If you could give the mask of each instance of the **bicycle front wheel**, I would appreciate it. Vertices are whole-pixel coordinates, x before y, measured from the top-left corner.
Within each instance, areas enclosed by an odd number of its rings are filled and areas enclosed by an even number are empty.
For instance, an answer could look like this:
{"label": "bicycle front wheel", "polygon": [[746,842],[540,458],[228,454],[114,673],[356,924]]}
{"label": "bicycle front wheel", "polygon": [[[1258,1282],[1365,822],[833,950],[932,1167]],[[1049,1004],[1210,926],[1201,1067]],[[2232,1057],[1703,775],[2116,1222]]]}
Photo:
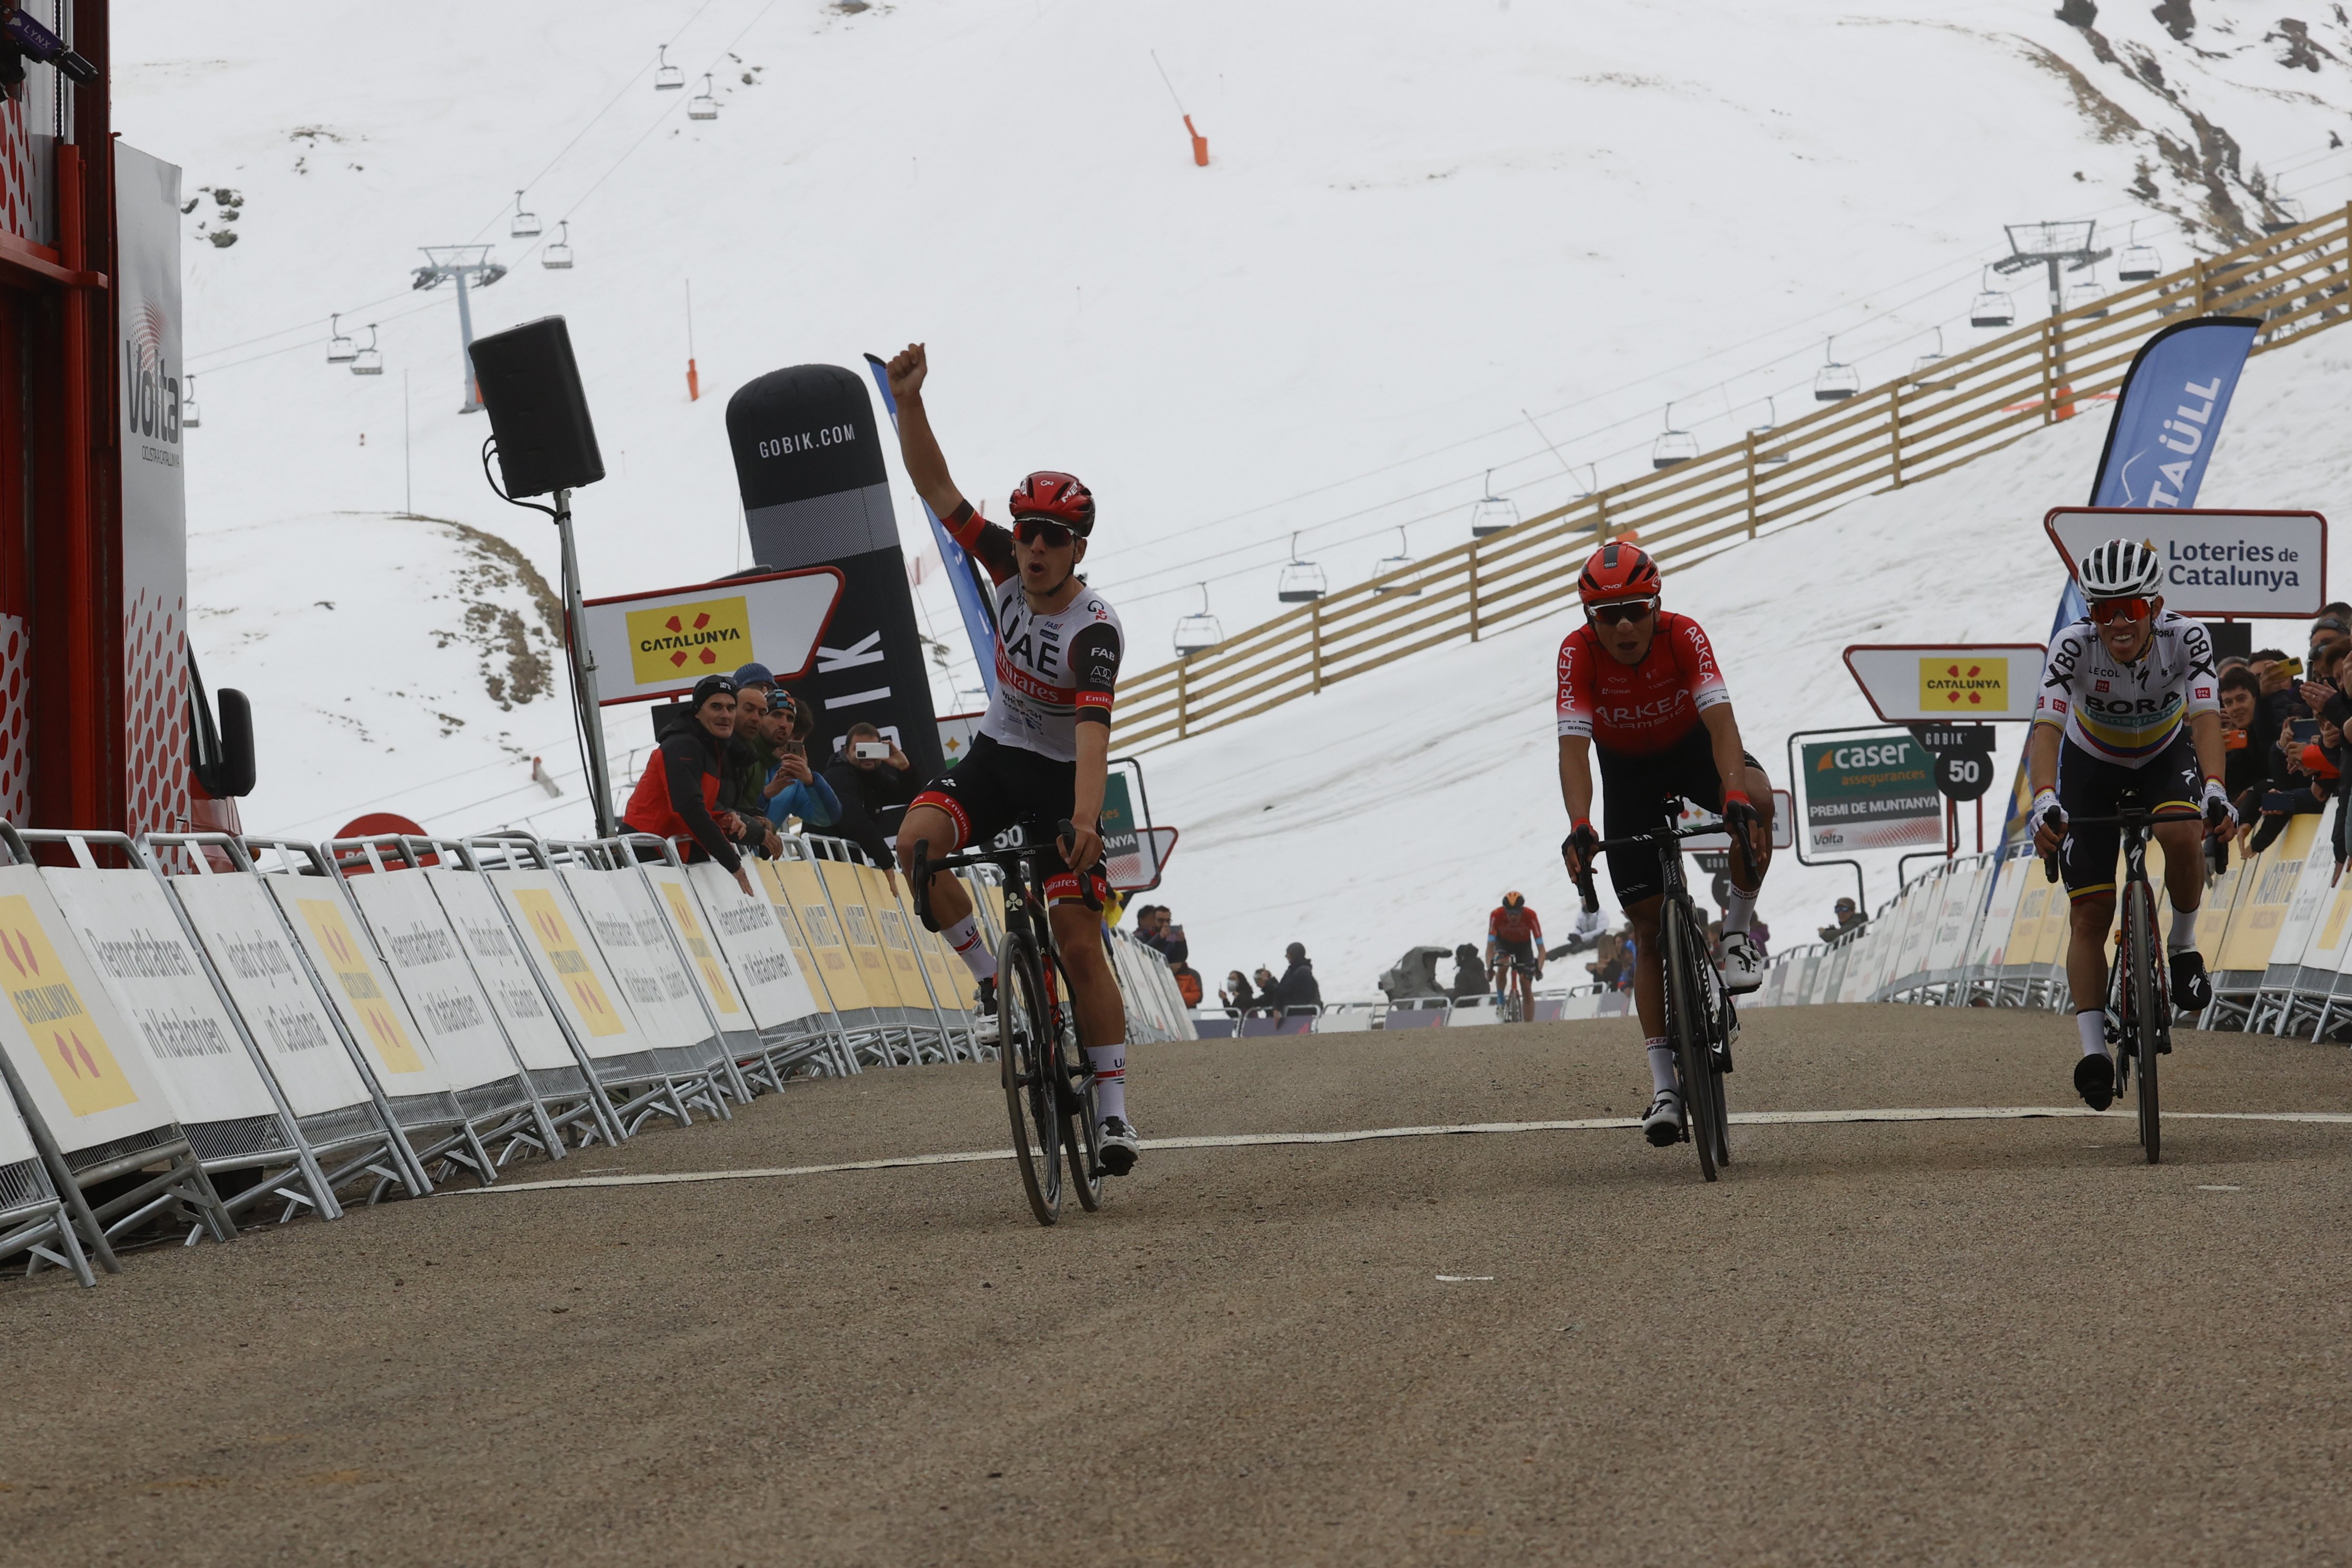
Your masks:
{"label": "bicycle front wheel", "polygon": [[1091,1212],[1100,1209],[1105,1185],[1098,1147],[1099,1117],[1094,1076],[1083,1055],[1075,1023],[1075,1006],[1066,975],[1055,960],[1047,957],[1045,973],[1054,1001],[1050,1008],[1054,1025],[1054,1068],[1063,1118],[1062,1140],[1071,1184],[1085,1210]]}
{"label": "bicycle front wheel", "polygon": [[1669,1036],[1674,1047],[1682,1089],[1685,1134],[1696,1149],[1704,1180],[1717,1180],[1717,1155],[1721,1146],[1715,1121],[1715,1082],[1710,1008],[1705,981],[1697,969],[1701,951],[1693,944],[1687,918],[1679,906],[1669,903],[1664,919],[1665,1001]]}
{"label": "bicycle front wheel", "polygon": [[2130,971],[2130,1016],[2125,1036],[2136,1058],[2139,1137],[2148,1163],[2160,1162],[2160,1126],[2157,1068],[2164,1018],[2159,1010],[2170,1005],[2163,970],[2164,959],[2158,942],[2153,892],[2146,882],[2132,884],[2126,916],[2126,953]]}
{"label": "bicycle front wheel", "polygon": [[1053,1226],[1058,1219],[1063,1189],[1059,1151],[1061,1121],[1055,1081],[1055,1058],[1039,980],[1038,955],[1024,936],[1015,934],[1004,943],[998,969],[999,1059],[1017,1163],[1032,1211],[1039,1225]]}

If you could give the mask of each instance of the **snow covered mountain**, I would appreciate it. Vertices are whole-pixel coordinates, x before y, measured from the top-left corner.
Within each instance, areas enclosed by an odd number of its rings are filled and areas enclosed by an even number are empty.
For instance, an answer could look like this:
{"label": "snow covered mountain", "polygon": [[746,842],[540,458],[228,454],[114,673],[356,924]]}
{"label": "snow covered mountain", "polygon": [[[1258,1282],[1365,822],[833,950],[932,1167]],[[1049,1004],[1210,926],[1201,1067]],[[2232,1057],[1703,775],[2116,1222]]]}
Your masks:
{"label": "snow covered mountain", "polygon": [[[1274,577],[1295,549],[1340,582],[1456,541],[1488,487],[1529,513],[1637,469],[1667,418],[1711,445],[1801,405],[1825,356],[1883,379],[1937,344],[1957,347],[2006,221],[2094,216],[2106,243],[2152,242],[2170,265],[2351,195],[2352,29],[2334,5],[2300,19],[2210,0],[2126,6],[1996,0],[1947,14],[1916,5],[1367,0],[912,0],[857,8],[794,0],[409,5],[396,16],[272,2],[217,14],[135,0],[116,8],[117,122],[130,141],[187,170],[187,351],[205,421],[188,442],[195,641],[209,680],[254,694],[264,754],[253,826],[310,835],[381,806],[445,827],[585,826],[543,592],[555,574],[552,531],[483,487],[480,420],[464,416],[453,297],[407,287],[419,246],[484,240],[513,271],[474,299],[478,331],[560,310],[570,318],[613,476],[578,498],[589,593],[667,586],[733,569],[745,548],[721,415],[733,387],[775,366],[930,342],[935,416],[967,489],[992,498],[1039,464],[1084,474],[1105,505],[1093,579],[1120,608],[1146,666],[1203,594],[1230,630],[1272,612]],[[1486,840],[1547,845],[1548,767],[1500,760],[1549,748],[1537,670],[1559,628],[1529,627],[1157,755],[1153,804],[1189,832],[1170,891],[1219,972],[1303,936],[1345,988],[1514,880]],[[1678,581],[1677,603],[1722,621],[1759,752],[1849,701],[1821,650],[1955,589],[1971,552],[2085,488],[2098,433],[2088,419],[1938,484],[1866,504]],[[2341,441],[2297,413],[2333,364],[2325,342],[2257,362],[2207,494],[2327,505],[2236,466],[2263,399],[2320,454]],[[1370,901],[1337,891],[1375,864],[1368,823],[1423,823],[1436,837]],[[2045,567],[2032,592],[1982,584],[1987,635],[2041,636]],[[323,362],[331,313],[383,351],[386,374],[357,379]],[[919,595],[936,634],[963,654],[943,583]],[[1807,566],[1837,541],[1852,561],[1832,599]],[[1297,892],[1251,893],[1270,842]],[[702,401],[685,397],[689,279]],[[689,73],[684,90],[656,90],[656,46]],[[641,717],[617,710],[617,760],[647,738]],[[967,656],[940,677],[943,705],[975,684]],[[509,239],[516,188],[545,233]],[[577,267],[540,265],[562,222]],[[528,781],[536,756],[564,784],[558,800]],[[1213,154],[1193,166],[1176,98]],[[688,116],[707,80],[717,118]]]}

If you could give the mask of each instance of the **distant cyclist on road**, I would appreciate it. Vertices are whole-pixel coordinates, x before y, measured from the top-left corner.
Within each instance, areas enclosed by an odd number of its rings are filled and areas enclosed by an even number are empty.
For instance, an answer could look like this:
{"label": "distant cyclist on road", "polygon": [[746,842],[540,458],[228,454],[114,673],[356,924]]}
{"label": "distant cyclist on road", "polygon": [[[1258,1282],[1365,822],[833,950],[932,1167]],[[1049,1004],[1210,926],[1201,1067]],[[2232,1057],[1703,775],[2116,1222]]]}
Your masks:
{"label": "distant cyclist on road", "polygon": [[1514,980],[1522,1000],[1521,1018],[1534,1019],[1533,983],[1541,973],[1543,937],[1539,920],[1519,891],[1506,892],[1500,905],[1490,912],[1486,960],[1491,971],[1497,954],[1507,952],[1514,961]]}
{"label": "distant cyclist on road", "polygon": [[[1057,846],[1068,869],[1045,879],[1055,945],[1070,984],[1079,1035],[1094,1071],[1101,1122],[1097,1146],[1107,1173],[1123,1176],[1135,1165],[1139,1141],[1124,1104],[1125,1017],[1099,916],[1084,906],[1082,877],[1091,881],[1097,901],[1107,893],[1098,826],[1105,795],[1111,706],[1124,642],[1120,622],[1109,605],[1078,575],[1097,512],[1091,493],[1072,475],[1051,471],[1032,472],[1012,493],[1012,529],[983,521],[952,480],[920,397],[929,369],[924,345],[911,344],[889,363],[887,375],[898,408],[902,453],[909,479],[958,543],[986,568],[993,584],[996,689],[968,753],[914,796],[895,841],[902,870],[920,842],[938,858],[1021,824],[1034,832],[1067,818],[1075,836]],[[932,877],[927,900],[935,925],[989,993],[996,969],[962,887],[950,873]]]}
{"label": "distant cyclist on road", "polygon": [[[1750,993],[1762,983],[1762,961],[1749,935],[1760,882],[1770,858],[1771,785],[1760,764],[1744,752],[1727,691],[1706,637],[1695,620],[1660,609],[1661,578],[1653,560],[1634,544],[1605,543],[1588,560],[1578,584],[1588,621],[1563,639],[1558,657],[1559,769],[1563,798],[1573,826],[1561,853],[1572,879],[1593,862],[1598,840],[1644,833],[1673,822],[1677,796],[1722,815],[1727,832],[1745,839],[1758,884],[1742,889],[1735,879],[1723,921],[1723,978],[1728,992]],[[1609,879],[1635,933],[1634,995],[1654,1079],[1654,1099],[1643,1121],[1649,1142],[1661,1148],[1676,1142],[1684,1122],[1673,1050],[1665,1032],[1663,971],[1658,936],[1663,889],[1654,849],[1609,850]],[[1597,750],[1606,794],[1605,833],[1597,836],[1589,818],[1594,792],[1590,756]]]}
{"label": "distant cyclist on road", "polygon": [[2067,971],[2083,1050],[2073,1081],[2087,1105],[2104,1110],[2113,1100],[2116,1073],[2105,1043],[2106,939],[2116,913],[2119,827],[2068,828],[2070,816],[2106,816],[2126,803],[2171,819],[2152,829],[2162,848],[2173,921],[2167,938],[2174,1005],[2182,1010],[2204,1009],[2212,994],[2194,938],[2207,867],[2200,837],[2229,843],[2236,826],[2223,779],[2226,757],[2214,658],[2206,627],[2163,608],[2161,563],[2148,545],[2119,538],[2095,547],[2078,566],[2077,581],[2089,605],[2088,615],[2062,629],[2051,642],[2028,749],[2028,774],[2034,794],[2030,814],[2037,850],[2057,855],[2072,907]]}

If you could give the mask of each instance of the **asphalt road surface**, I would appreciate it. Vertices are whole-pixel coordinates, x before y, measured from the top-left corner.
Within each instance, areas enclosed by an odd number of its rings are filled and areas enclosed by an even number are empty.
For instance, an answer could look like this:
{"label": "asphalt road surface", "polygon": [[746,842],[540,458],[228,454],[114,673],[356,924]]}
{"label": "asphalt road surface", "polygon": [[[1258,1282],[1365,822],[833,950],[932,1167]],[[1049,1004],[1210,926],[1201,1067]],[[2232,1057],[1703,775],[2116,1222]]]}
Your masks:
{"label": "asphalt road surface", "polygon": [[[1149,1151],[1101,1214],[1036,1226],[1006,1159],[750,1179],[449,1194],[183,1251],[146,1251],[89,1292],[56,1274],[0,1282],[0,1353],[16,1416],[0,1434],[0,1537],[13,1561],[195,1564],[1727,1563],[2273,1564],[2352,1557],[2352,1124],[2179,1116],[2153,1168],[2124,1116],[1735,1126],[1727,1179],[1703,1185],[1688,1146],[1657,1152],[1624,1128]],[[1153,1138],[1631,1116],[1647,1098],[1634,1026],[1611,1022],[1142,1047],[1132,1055],[1134,1108]],[[2068,1105],[2073,1025],[2045,1015],[1853,1006],[1755,1013],[1730,1087],[1735,1112]],[[735,1120],[510,1172],[509,1180],[739,1171],[1003,1148],[1008,1135],[992,1067],[879,1072],[758,1100]],[[2352,1055],[2338,1047],[2184,1033],[2163,1074],[2172,1112],[2352,1112]]]}

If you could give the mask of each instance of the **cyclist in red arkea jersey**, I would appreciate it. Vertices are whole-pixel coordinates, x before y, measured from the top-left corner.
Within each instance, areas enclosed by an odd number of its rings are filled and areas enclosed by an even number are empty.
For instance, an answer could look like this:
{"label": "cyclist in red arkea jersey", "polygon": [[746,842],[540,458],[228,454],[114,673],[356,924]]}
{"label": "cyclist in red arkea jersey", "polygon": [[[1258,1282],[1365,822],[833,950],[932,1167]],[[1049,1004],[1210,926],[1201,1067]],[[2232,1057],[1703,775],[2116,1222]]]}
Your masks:
{"label": "cyclist in red arkea jersey", "polygon": [[[1674,819],[1678,797],[1723,815],[1728,830],[1746,838],[1759,886],[1740,888],[1736,856],[1732,896],[1723,920],[1724,984],[1730,993],[1752,992],[1762,981],[1762,961],[1748,933],[1770,848],[1771,790],[1762,766],[1745,752],[1719,668],[1705,633],[1693,619],[1659,609],[1661,577],[1646,552],[1622,541],[1603,545],[1590,557],[1579,583],[1588,621],[1563,639],[1558,657],[1559,767],[1563,797],[1573,826],[1561,852],[1572,878],[1592,861],[1598,841],[1646,832]],[[1658,931],[1662,889],[1654,850],[1608,851],[1609,879],[1635,933],[1635,1005],[1643,1028],[1655,1093],[1643,1127],[1653,1144],[1664,1147],[1677,1139],[1683,1121],[1672,1050],[1665,1036]],[[1607,796],[1603,833],[1596,836],[1589,818],[1593,795],[1591,754],[1597,749]]]}
{"label": "cyclist in red arkea jersey", "polygon": [[1543,965],[1542,935],[1539,919],[1519,891],[1507,891],[1500,905],[1490,912],[1486,958],[1491,973],[1499,952],[1508,952],[1515,961],[1514,977],[1523,1003],[1521,1016],[1529,1020],[1534,1017],[1532,986]]}

